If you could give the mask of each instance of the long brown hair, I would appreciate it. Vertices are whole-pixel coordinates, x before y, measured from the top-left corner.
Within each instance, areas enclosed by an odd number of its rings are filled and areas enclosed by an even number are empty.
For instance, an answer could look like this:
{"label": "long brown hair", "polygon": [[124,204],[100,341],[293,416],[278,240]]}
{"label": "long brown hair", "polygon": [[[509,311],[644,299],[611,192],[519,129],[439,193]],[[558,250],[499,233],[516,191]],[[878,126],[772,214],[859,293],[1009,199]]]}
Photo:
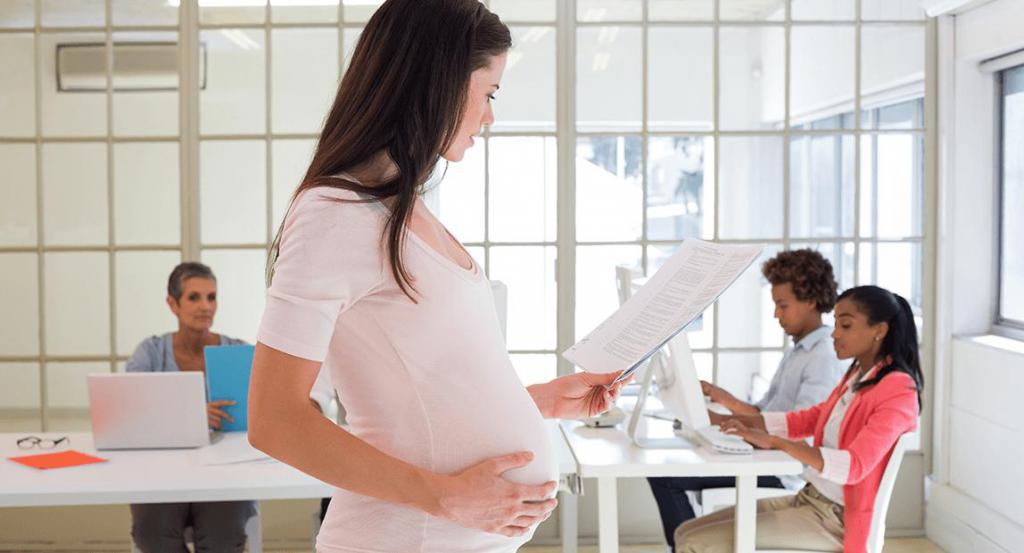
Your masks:
{"label": "long brown hair", "polygon": [[[386,240],[391,270],[403,292],[415,301],[409,290],[415,290],[402,259],[402,249],[415,199],[443,153],[451,144],[460,125],[472,72],[489,66],[492,57],[506,52],[511,46],[510,30],[478,0],[387,0],[374,14],[363,31],[325,123],[311,164],[295,195],[312,188],[323,186],[352,190],[378,200],[389,199],[390,214],[381,238]],[[394,176],[376,183],[357,183],[336,176],[370,161],[383,151],[398,169]]]}

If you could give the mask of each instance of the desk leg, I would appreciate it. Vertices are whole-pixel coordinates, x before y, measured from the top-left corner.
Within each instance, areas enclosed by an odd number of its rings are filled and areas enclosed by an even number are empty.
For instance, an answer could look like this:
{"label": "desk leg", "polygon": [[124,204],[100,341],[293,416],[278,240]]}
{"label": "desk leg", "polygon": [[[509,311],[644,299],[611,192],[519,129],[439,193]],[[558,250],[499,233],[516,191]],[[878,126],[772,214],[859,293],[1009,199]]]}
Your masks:
{"label": "desk leg", "polygon": [[736,489],[737,499],[735,508],[736,512],[734,531],[734,551],[738,553],[751,553],[755,552],[756,534],[756,489],[757,477],[753,475],[737,476],[736,483]]}
{"label": "desk leg", "polygon": [[578,547],[578,497],[570,493],[562,492],[559,499],[559,515],[560,533],[563,553],[577,553]]}
{"label": "desk leg", "polygon": [[599,553],[619,553],[618,532],[617,497],[617,480],[613,477],[598,478],[598,531]]}

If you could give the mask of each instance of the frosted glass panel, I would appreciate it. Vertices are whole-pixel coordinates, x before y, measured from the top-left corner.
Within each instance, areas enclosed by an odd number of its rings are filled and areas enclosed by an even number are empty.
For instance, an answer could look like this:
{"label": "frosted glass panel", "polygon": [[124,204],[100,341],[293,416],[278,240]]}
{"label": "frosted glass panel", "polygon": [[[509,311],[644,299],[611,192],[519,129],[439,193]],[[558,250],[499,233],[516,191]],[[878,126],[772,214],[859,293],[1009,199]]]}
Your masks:
{"label": "frosted glass panel", "polygon": [[0,303],[3,307],[4,316],[0,318],[0,355],[9,356],[22,356],[37,355],[39,351],[38,261],[36,253],[8,253],[0,255]]}
{"label": "frosted glass panel", "polygon": [[648,0],[648,16],[651,21],[684,21],[697,20],[708,21],[714,18],[714,7],[713,0]]}
{"label": "frosted glass panel", "polygon": [[724,27],[720,27],[719,119],[721,128],[727,130],[772,129],[780,127],[785,115],[785,36],[783,28],[771,27]]}
{"label": "frosted glass panel", "polygon": [[579,0],[577,4],[577,16],[579,21],[639,21],[642,16],[642,0]]}
{"label": "frosted glass panel", "polygon": [[919,25],[882,26],[871,25],[864,25],[862,29],[861,44],[861,93],[865,98],[861,104],[870,103],[872,95],[880,95],[888,91],[916,83],[923,92],[925,72],[925,28]]}
{"label": "frosted glass panel", "polygon": [[316,140],[275,140],[272,144],[272,151],[273,161],[272,165],[273,211],[272,232],[276,233],[285,214],[293,194],[301,183],[310,163],[316,144]]}
{"label": "frosted glass panel", "polygon": [[129,26],[154,25],[176,25],[178,21],[178,11],[177,2],[169,2],[165,0],[111,0],[112,20],[114,25]]}
{"label": "frosted glass panel", "polygon": [[173,251],[152,252],[118,252],[115,257],[115,282],[117,313],[116,321],[117,331],[117,354],[122,355],[131,355],[140,342],[146,337],[176,330],[177,322],[166,303],[168,278],[172,270],[181,260],[181,253]]}
{"label": "frosted glass panel", "polygon": [[220,29],[200,32],[201,40],[206,46],[208,76],[205,89],[200,91],[200,128],[202,134],[230,134],[263,133],[266,127],[265,98],[265,71],[264,30]]}
{"label": "frosted glass panel", "polygon": [[44,221],[44,242],[48,245],[105,245],[109,243],[108,228],[108,194],[106,145],[102,143],[51,143],[43,145],[43,172],[42,177]]}
{"label": "frosted glass panel", "polygon": [[923,205],[923,138],[919,135],[905,134],[862,135],[861,152],[861,193],[860,226],[861,236],[875,236],[885,238],[898,238],[922,235]]}
{"label": "frosted glass panel", "polygon": [[782,21],[785,17],[785,7],[787,0],[719,0],[720,19],[725,20],[764,21]]}
{"label": "frosted glass panel", "polygon": [[178,162],[179,146],[177,142],[159,143],[141,143],[117,143],[113,146],[114,168],[115,242],[120,245],[136,245],[141,244],[158,245],[179,245],[181,231],[179,166]]}
{"label": "frosted glass panel", "polygon": [[271,20],[276,23],[305,23],[309,22],[330,23],[337,22],[339,14],[338,0],[319,0],[315,2],[297,2],[293,0],[270,0],[271,12]]}
{"label": "frosted glass panel", "polygon": [[833,20],[854,20],[856,12],[855,0],[793,0],[791,9],[793,20],[812,20],[816,21]]}
{"label": "frosted glass panel", "polygon": [[87,375],[97,373],[110,373],[110,362],[52,362],[46,364],[47,378],[47,407],[53,409],[88,409],[89,403],[87,381]]}
{"label": "frosted glass panel", "polygon": [[781,250],[780,245],[769,245],[760,256],[718,300],[719,342],[720,347],[782,347],[784,334],[774,317],[774,304],[771,297],[771,286],[761,274],[761,265]]}
{"label": "frosted glass panel", "polygon": [[641,262],[641,246],[624,245],[620,246],[577,246],[576,257],[576,317],[575,322],[576,340],[580,339],[591,331],[606,318],[619,308],[619,304],[616,283],[615,267],[621,265],[632,267],[639,267]]}
{"label": "frosted glass panel", "polygon": [[363,23],[367,22],[383,2],[385,0],[343,0],[343,17],[345,22],[359,22]]}
{"label": "frosted glass panel", "polygon": [[106,355],[110,353],[110,338],[109,265],[107,253],[70,252],[66,253],[46,253],[44,260],[44,282],[45,304],[44,322],[46,338],[46,353],[52,355]]}
{"label": "frosted glass panel", "polygon": [[783,191],[782,187],[783,143],[781,137],[721,137],[720,142],[720,170],[719,231],[720,237],[729,239],[778,238],[782,236]]}
{"label": "frosted glass panel", "polygon": [[555,247],[491,247],[489,278],[502,281],[508,288],[507,345],[509,349],[553,349],[556,345],[556,305],[557,287],[555,281]]}
{"label": "frosted glass panel", "polygon": [[[4,114],[0,119],[0,137],[29,137],[35,135],[35,96],[34,92],[35,70],[33,58],[34,38],[32,34],[0,34],[0,113]],[[0,26],[2,26],[2,16],[0,16]]]}
{"label": "frosted glass panel", "polygon": [[350,61],[351,61],[353,53],[361,35],[362,29],[345,28],[343,32],[343,54],[344,58],[342,64],[342,75],[347,69]]}
{"label": "frosted glass panel", "polygon": [[549,0],[490,0],[489,9],[500,17],[503,22],[539,21],[552,22],[556,19],[556,2]]}
{"label": "frosted glass panel", "polygon": [[253,24],[264,23],[266,16],[266,9],[263,2],[236,2],[234,6],[227,2],[202,2],[200,6],[199,20],[201,24],[221,25],[228,24]]}
{"label": "frosted glass panel", "polygon": [[44,33],[39,35],[38,66],[40,81],[39,93],[41,102],[42,132],[43,136],[69,136],[73,137],[96,136],[105,136],[107,132],[107,103],[105,93],[77,93],[58,91],[56,60],[58,44],[105,44],[105,35],[101,33],[64,33],[56,34]]}
{"label": "frosted glass panel", "polygon": [[277,29],[272,32],[271,66],[272,76],[272,129],[278,133],[316,133],[321,129],[336,91],[338,75],[337,50],[338,33],[336,29]]}
{"label": "frosted glass panel", "polygon": [[[37,409],[40,405],[40,368],[38,363],[0,363],[0,412],[12,409]],[[9,411],[1,415],[0,419],[13,418]]]}
{"label": "frosted glass panel", "polygon": [[582,131],[637,129],[641,128],[642,110],[642,99],[641,30],[637,27],[584,27],[577,30],[577,76],[576,107],[578,128]]}
{"label": "frosted glass panel", "polygon": [[204,250],[202,254],[202,262],[210,266],[218,280],[218,309],[212,330],[216,332],[254,343],[265,304],[265,275],[266,253],[262,248],[251,250]]}
{"label": "frosted glass panel", "polygon": [[652,130],[711,130],[713,115],[712,111],[713,37],[711,28],[683,28],[653,27],[648,30],[649,49],[648,54],[648,101],[649,117],[648,128]]}
{"label": "frosted glass panel", "polygon": [[467,150],[463,159],[455,163],[440,162],[435,170],[434,183],[443,176],[443,180],[426,195],[435,201],[427,200],[438,218],[459,241],[466,242],[480,242],[484,240],[485,211],[484,204],[485,182],[484,157],[485,146],[481,144]]}
{"label": "frosted glass panel", "polygon": [[556,31],[554,27],[512,27],[513,49],[509,51],[505,70],[501,82],[501,89],[495,94],[496,100],[492,103],[496,121],[491,128],[497,130],[534,131],[555,131],[556,60],[555,49]]}
{"label": "frosted glass panel", "polygon": [[628,241],[640,238],[642,230],[643,202],[641,162],[642,158],[642,142],[640,136],[595,136],[579,138],[577,142],[576,165],[576,228],[578,241]]}
{"label": "frosted glass panel", "polygon": [[794,125],[816,120],[815,128],[835,128],[839,126],[849,126],[850,118],[834,118],[831,125],[824,118],[852,110],[854,98],[855,56],[855,35],[853,26],[838,26],[818,27],[805,26],[792,28],[791,35],[790,122]]}
{"label": "frosted glass panel", "polygon": [[790,236],[795,237],[828,237],[853,236],[854,216],[854,137],[850,135],[806,135],[792,137],[790,147]]}
{"label": "frosted glass panel", "polygon": [[547,382],[557,377],[557,357],[553,354],[512,354],[510,357],[516,372],[524,386],[528,386],[534,384]]}
{"label": "frosted glass panel", "polygon": [[41,18],[43,27],[96,27],[105,25],[105,0],[41,0]]}
{"label": "frosted glass panel", "polygon": [[30,28],[34,26],[34,0],[6,0],[3,5],[4,7],[2,14],[0,14],[0,28]]}
{"label": "frosted glass panel", "polygon": [[0,202],[0,246],[32,246],[36,244],[37,236],[36,175],[35,150],[34,144],[2,144],[0,148],[0,165],[3,169],[4,201]]}
{"label": "frosted glass panel", "polygon": [[[177,136],[179,132],[179,94],[177,90],[150,90],[134,92],[116,90],[113,94],[113,133],[118,136]],[[170,43],[178,43],[178,32],[134,32],[132,33],[114,33],[113,40],[118,44],[155,42]],[[119,71],[114,74],[113,84],[115,88],[137,88],[143,84],[139,75],[133,74],[130,79],[118,77]],[[114,67],[119,69],[124,63],[117,54],[121,48],[115,48]],[[173,86],[178,86],[176,73]]]}
{"label": "frosted glass panel", "polygon": [[862,12],[862,18],[866,20],[921,20],[925,19],[926,15],[920,0],[861,0]]}
{"label": "frosted glass panel", "polygon": [[548,137],[506,137],[489,139],[490,166],[490,240],[495,241],[554,241],[556,234],[557,156],[556,139]]}
{"label": "frosted glass panel", "polygon": [[201,235],[203,244],[265,243],[267,234],[266,209],[266,147],[263,141],[202,141],[200,148],[201,167],[200,184]]}
{"label": "frosted glass panel", "polygon": [[648,138],[647,223],[647,237],[653,240],[677,240],[685,238],[714,238],[714,140],[710,137],[678,136],[658,136]]}

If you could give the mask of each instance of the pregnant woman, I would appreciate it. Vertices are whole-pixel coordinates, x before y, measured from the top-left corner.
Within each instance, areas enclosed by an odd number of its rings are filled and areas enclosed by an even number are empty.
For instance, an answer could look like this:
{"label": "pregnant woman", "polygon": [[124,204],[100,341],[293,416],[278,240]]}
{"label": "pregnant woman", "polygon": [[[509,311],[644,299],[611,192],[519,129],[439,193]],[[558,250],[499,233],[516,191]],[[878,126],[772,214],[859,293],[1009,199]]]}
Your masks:
{"label": "pregnant woman", "polygon": [[[255,447],[337,488],[317,540],[320,552],[515,552],[554,509],[557,471],[542,417],[589,417],[607,409],[620,391],[614,376],[580,373],[524,389],[506,352],[488,283],[479,265],[426,208],[419,197],[425,182],[440,159],[459,162],[483,126],[494,121],[491,107],[511,44],[509,29],[476,0],[388,0],[373,16],[361,36],[328,116],[308,172],[297,190],[273,251],[271,282],[254,357],[249,406],[249,438]],[[321,363],[330,373],[351,426],[343,430],[318,414],[307,399]]]}

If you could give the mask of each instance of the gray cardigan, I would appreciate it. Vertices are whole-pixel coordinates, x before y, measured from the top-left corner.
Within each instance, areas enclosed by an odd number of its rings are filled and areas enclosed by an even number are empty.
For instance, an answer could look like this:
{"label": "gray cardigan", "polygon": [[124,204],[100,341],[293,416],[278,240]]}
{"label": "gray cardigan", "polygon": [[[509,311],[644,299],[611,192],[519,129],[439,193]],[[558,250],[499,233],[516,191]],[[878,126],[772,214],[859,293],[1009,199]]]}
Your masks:
{"label": "gray cardigan", "polygon": [[[158,336],[152,336],[143,340],[135,350],[132,356],[128,361],[126,367],[126,372],[179,372],[174,356],[173,345],[173,332]],[[247,343],[241,340],[222,335],[220,337],[220,345],[239,345]]]}

